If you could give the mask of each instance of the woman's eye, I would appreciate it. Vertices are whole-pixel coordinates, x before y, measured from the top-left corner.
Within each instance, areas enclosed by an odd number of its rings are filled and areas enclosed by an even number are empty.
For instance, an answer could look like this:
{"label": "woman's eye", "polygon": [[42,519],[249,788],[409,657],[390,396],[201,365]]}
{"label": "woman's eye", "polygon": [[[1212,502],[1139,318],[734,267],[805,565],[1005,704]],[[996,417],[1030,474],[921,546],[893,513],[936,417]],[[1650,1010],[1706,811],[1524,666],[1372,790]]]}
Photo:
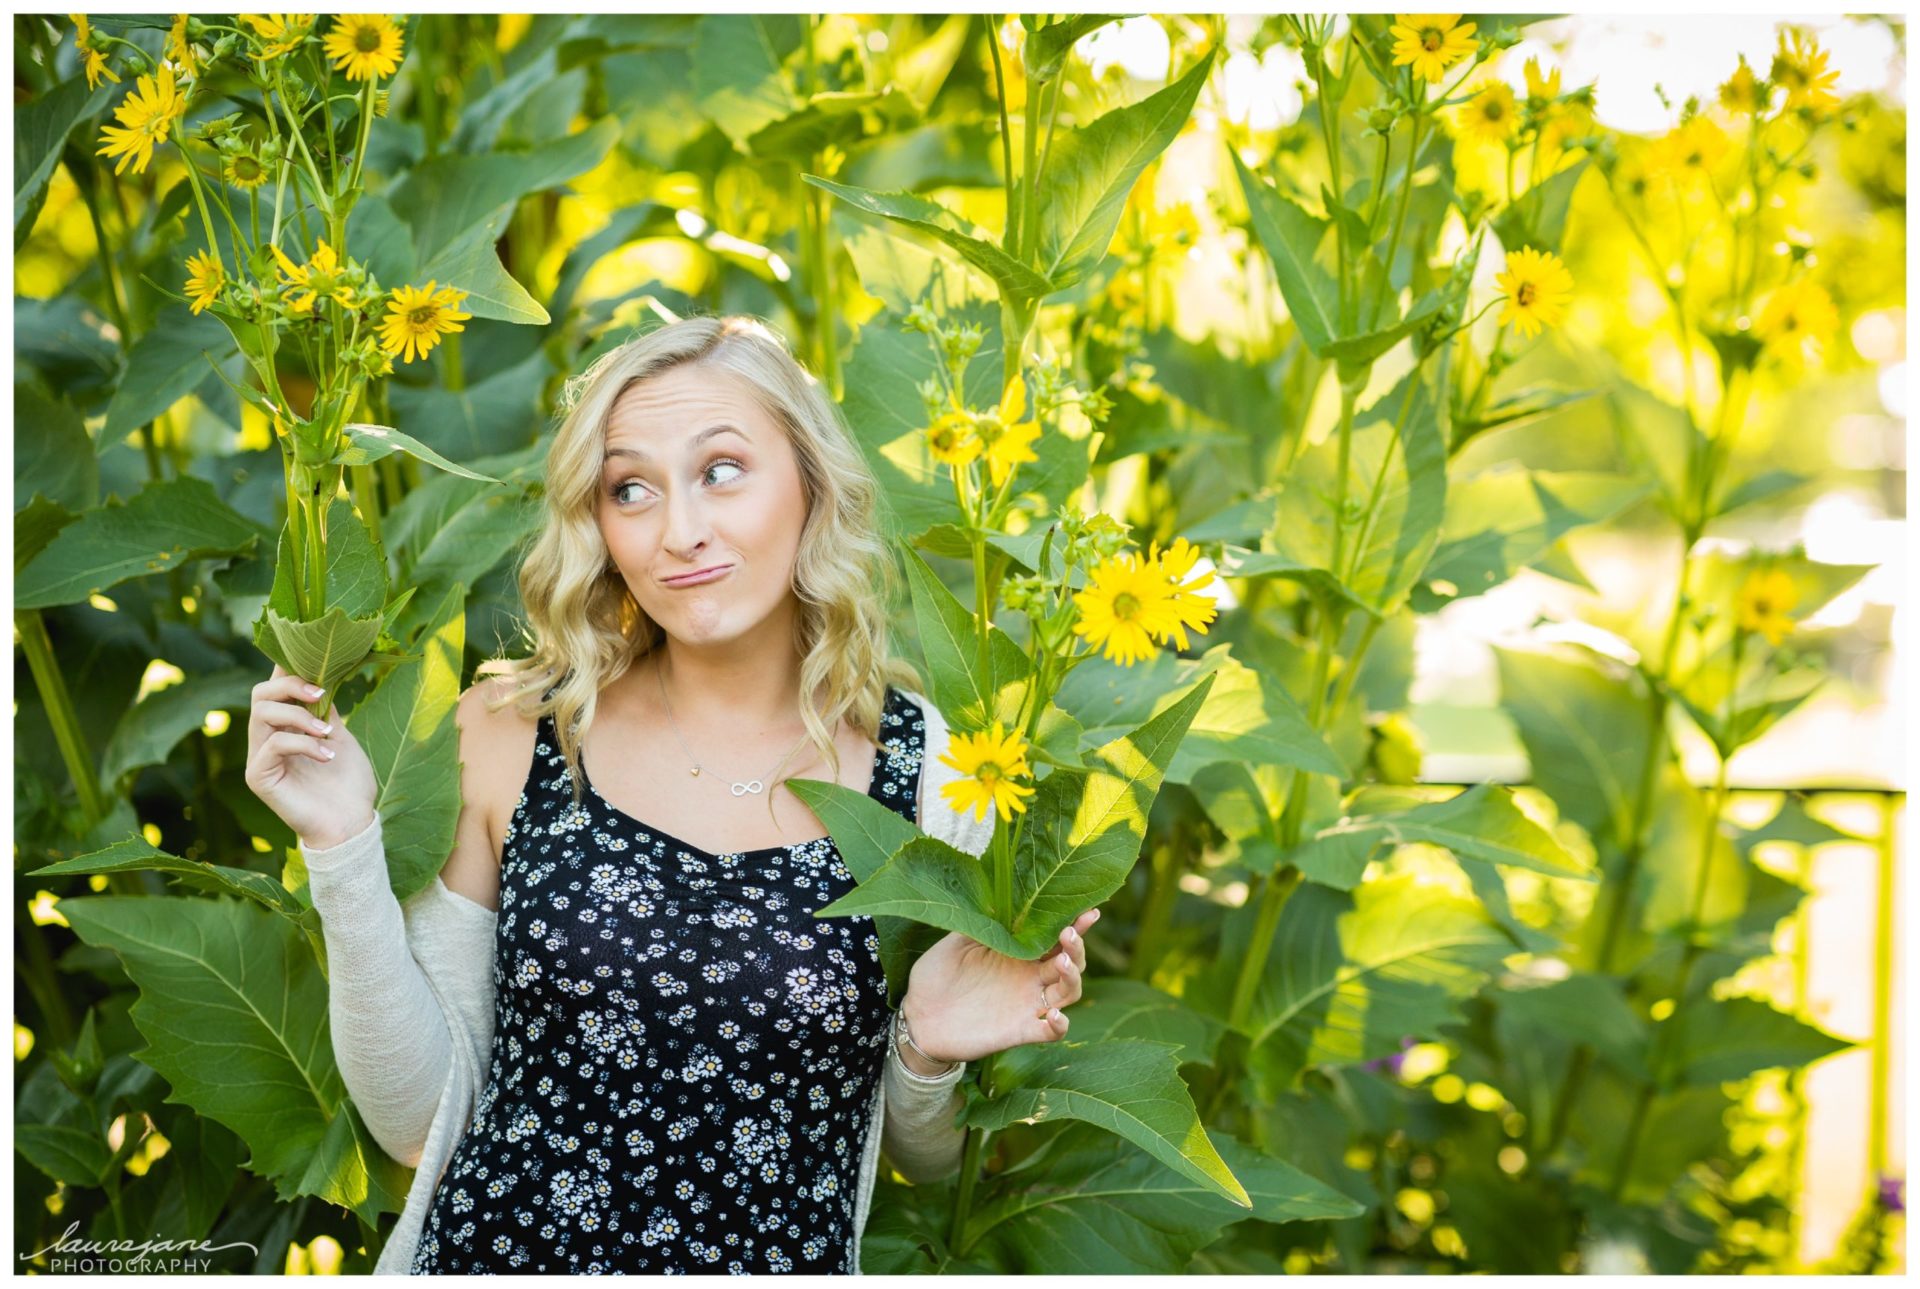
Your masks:
{"label": "woman's eye", "polygon": [[[727,467],[731,467],[744,474],[744,467],[737,462],[730,459],[721,459],[708,466],[706,472],[709,476],[715,471]],[[731,479],[723,479],[719,482],[729,482]]]}
{"label": "woman's eye", "polygon": [[[703,478],[710,481],[709,487],[730,482],[744,474],[744,465],[732,459],[719,459],[708,465],[703,472]],[[628,489],[643,487],[637,480],[627,480],[613,487],[610,494],[616,503],[622,505],[633,504],[625,495]],[[735,470],[735,474],[715,478],[715,472],[729,468]]]}

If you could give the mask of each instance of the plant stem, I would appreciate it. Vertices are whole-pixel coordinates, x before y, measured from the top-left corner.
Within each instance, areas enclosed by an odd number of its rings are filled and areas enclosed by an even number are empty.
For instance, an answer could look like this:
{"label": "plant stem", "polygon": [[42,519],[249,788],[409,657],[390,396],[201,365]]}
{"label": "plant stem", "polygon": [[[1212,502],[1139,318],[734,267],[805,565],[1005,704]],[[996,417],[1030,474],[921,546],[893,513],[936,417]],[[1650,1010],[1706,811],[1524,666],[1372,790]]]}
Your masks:
{"label": "plant stem", "polygon": [[987,1130],[969,1125],[966,1134],[955,1202],[950,1218],[947,1242],[949,1251],[957,1256],[961,1251],[960,1242],[966,1219],[970,1211],[973,1193],[981,1162]]}
{"label": "plant stem", "polygon": [[1006,82],[998,40],[995,15],[985,13],[986,36],[994,68],[997,91],[996,100],[1000,123],[1000,136],[1003,158],[1003,184],[1005,192],[1006,216],[1003,238],[1007,252],[1017,259],[1021,258],[1021,208],[1017,193],[1011,146],[1010,122],[1006,101]]}
{"label": "plant stem", "polygon": [[16,629],[63,761],[75,786],[89,829],[105,817],[108,807],[69,692],[48,635],[41,610],[36,609],[16,610]]}

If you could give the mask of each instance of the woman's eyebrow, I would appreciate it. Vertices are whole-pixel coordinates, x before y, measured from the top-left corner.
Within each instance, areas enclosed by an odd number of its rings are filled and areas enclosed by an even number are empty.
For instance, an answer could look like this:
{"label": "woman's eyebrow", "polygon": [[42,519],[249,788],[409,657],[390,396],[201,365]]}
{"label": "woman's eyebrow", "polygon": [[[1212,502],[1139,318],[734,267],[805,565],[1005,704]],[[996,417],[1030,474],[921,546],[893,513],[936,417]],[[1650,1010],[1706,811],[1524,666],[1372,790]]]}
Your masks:
{"label": "woman's eyebrow", "polygon": [[[688,440],[689,449],[696,448],[703,442],[720,434],[730,432],[737,435],[751,444],[752,438],[737,427],[729,424],[714,425],[699,432]],[[628,457],[640,460],[651,460],[651,454],[638,447],[614,447],[606,450],[605,459],[610,460],[616,457]]]}

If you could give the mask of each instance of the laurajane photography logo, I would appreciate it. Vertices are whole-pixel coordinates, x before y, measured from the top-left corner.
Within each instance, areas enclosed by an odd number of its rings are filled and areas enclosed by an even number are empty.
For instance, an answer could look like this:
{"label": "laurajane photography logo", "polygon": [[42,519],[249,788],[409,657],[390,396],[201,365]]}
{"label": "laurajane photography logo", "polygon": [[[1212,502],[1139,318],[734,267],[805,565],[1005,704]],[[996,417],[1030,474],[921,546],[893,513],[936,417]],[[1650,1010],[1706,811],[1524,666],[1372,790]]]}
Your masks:
{"label": "laurajane photography logo", "polygon": [[242,1240],[215,1246],[206,1241],[167,1240],[159,1239],[138,1242],[123,1240],[91,1240],[74,1238],[79,1225],[76,1220],[54,1242],[38,1250],[18,1256],[28,1262],[47,1256],[47,1273],[139,1273],[212,1271],[214,1260],[206,1255],[234,1248],[246,1248],[258,1256],[258,1247]]}

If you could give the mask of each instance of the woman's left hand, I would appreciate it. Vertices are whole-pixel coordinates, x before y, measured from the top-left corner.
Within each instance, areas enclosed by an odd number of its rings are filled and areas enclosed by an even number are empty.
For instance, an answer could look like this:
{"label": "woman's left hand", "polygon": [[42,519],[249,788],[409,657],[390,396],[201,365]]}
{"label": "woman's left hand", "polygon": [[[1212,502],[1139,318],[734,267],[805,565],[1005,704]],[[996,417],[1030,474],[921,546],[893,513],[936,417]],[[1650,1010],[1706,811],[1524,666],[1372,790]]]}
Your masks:
{"label": "woman's left hand", "polygon": [[972,1061],[1015,1046],[1059,1040],[1069,1027],[1063,1009],[1082,997],[1081,977],[1085,966],[1085,935],[1099,916],[1099,909],[1088,909],[1063,931],[1057,944],[1037,961],[1006,956],[957,931],[948,934],[916,960],[902,1005],[913,1041],[933,1060]]}

